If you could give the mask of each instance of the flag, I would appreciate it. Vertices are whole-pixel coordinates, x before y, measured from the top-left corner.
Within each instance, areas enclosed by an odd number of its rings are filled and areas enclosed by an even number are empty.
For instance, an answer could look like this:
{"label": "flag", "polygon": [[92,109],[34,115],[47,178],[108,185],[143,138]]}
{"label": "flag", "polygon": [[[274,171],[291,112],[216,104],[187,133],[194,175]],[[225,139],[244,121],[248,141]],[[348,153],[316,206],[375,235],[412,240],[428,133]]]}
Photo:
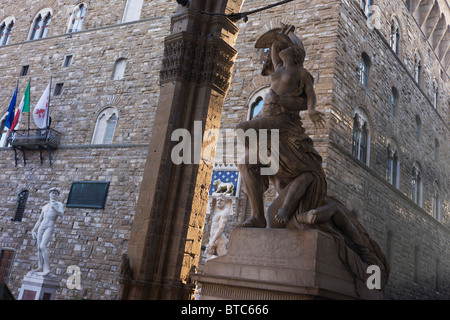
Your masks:
{"label": "flag", "polygon": [[22,116],[23,111],[24,112],[30,112],[30,82],[29,82],[21,102],[16,110],[15,116],[12,124],[10,130],[11,131],[18,128],[18,125]]}
{"label": "flag", "polygon": [[15,91],[11,100],[8,110],[8,115],[5,121],[4,126],[8,128],[10,128],[12,125],[14,119],[15,113],[14,109],[15,109],[17,97],[18,89],[18,87],[16,87]]}
{"label": "flag", "polygon": [[48,84],[48,85],[35,107],[33,114],[33,117],[34,121],[38,128],[43,129],[47,128],[48,124],[48,112],[50,93],[50,84]]}

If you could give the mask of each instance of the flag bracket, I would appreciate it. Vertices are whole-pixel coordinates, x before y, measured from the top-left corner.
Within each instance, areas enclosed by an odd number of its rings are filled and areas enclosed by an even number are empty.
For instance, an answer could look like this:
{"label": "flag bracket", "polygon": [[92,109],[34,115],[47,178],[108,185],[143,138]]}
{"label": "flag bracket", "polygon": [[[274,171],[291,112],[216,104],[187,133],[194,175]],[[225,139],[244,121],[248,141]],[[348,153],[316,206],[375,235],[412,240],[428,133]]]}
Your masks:
{"label": "flag bracket", "polygon": [[39,150],[40,156],[40,164],[43,165],[44,159],[43,154],[43,150],[46,150],[48,153],[48,157],[50,166],[52,166],[52,151],[57,149],[61,139],[62,134],[53,129],[47,128],[49,129],[39,129],[19,130],[15,130],[12,135],[8,139],[9,143],[13,149],[15,154],[15,163],[17,168],[18,157],[17,150],[19,150],[22,152],[23,156],[24,165],[26,165],[26,159],[25,150]]}

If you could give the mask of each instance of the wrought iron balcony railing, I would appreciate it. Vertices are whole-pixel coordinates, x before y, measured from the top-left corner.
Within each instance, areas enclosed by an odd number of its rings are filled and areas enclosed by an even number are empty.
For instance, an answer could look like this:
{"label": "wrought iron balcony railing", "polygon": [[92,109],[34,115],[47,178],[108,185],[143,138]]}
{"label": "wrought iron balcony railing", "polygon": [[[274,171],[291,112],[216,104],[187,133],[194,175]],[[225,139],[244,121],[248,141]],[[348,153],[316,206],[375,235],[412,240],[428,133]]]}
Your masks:
{"label": "wrought iron balcony railing", "polygon": [[17,150],[22,151],[24,163],[25,166],[26,164],[25,150],[40,150],[40,156],[41,166],[43,162],[42,150],[47,150],[49,154],[49,160],[51,166],[51,151],[56,149],[60,142],[62,134],[56,130],[48,128],[50,129],[39,129],[19,130],[13,131],[13,133],[8,137],[8,141],[11,147],[14,149],[16,166],[17,166]]}

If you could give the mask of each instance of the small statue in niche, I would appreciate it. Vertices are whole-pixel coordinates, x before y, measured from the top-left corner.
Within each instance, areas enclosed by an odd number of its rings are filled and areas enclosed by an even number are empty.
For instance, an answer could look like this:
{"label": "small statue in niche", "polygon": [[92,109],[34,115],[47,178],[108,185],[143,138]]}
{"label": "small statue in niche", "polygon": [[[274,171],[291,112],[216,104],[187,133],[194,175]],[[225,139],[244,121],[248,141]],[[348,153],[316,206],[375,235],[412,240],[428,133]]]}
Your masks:
{"label": "small statue in niche", "polygon": [[60,190],[57,188],[52,188],[49,190],[50,202],[43,206],[38,220],[32,230],[32,235],[33,239],[37,239],[38,257],[39,257],[38,264],[38,268],[30,272],[40,276],[45,276],[56,277],[52,274],[50,274],[50,253],[48,245],[52,238],[57,218],[64,214],[64,207],[62,203],[56,200],[60,194]]}
{"label": "small statue in niche", "polygon": [[230,213],[230,208],[226,204],[226,197],[222,194],[217,197],[216,202],[216,209],[212,218],[211,222],[211,226],[208,245],[207,244],[206,252],[207,260],[221,256],[227,254],[227,249],[228,239],[224,232]]}

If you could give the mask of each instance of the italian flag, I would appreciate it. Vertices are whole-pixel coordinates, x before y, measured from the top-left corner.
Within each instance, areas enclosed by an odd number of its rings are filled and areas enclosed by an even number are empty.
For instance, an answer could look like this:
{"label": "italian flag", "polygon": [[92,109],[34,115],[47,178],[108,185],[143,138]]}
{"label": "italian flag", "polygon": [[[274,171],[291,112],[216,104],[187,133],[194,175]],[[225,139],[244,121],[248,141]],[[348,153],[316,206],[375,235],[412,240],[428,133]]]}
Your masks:
{"label": "italian flag", "polygon": [[30,112],[30,83],[29,81],[28,85],[21,102],[19,106],[16,110],[16,113],[12,124],[10,129],[11,133],[14,129],[18,129],[18,126],[23,112]]}

